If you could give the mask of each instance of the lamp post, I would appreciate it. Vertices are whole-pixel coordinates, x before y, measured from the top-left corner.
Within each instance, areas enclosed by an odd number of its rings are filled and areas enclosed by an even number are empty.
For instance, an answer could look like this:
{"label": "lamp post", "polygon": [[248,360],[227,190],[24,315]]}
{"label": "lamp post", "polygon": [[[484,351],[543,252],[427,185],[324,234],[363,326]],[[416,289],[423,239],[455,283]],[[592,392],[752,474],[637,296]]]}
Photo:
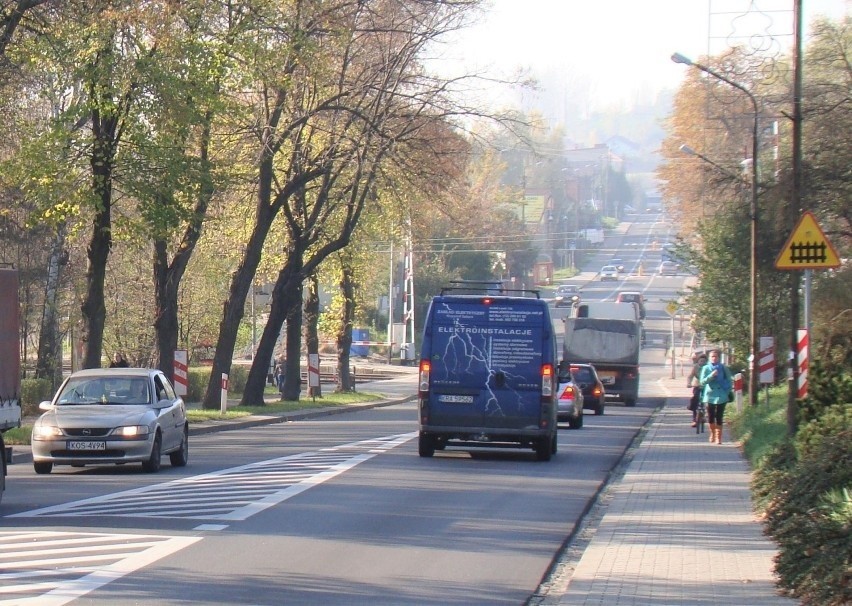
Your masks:
{"label": "lamp post", "polygon": [[750,370],[749,393],[749,400],[752,405],[757,405],[758,384],[757,367],[758,348],[757,323],[757,236],[758,214],[758,124],[759,112],[756,98],[745,86],[730,79],[711,68],[700,63],[694,62],[680,53],[674,53],[671,57],[672,61],[696,68],[720,81],[725,83],[743,92],[751,102],[753,110],[752,141],[752,169],[750,211],[750,235],[751,243],[750,276],[750,350],[749,366]]}

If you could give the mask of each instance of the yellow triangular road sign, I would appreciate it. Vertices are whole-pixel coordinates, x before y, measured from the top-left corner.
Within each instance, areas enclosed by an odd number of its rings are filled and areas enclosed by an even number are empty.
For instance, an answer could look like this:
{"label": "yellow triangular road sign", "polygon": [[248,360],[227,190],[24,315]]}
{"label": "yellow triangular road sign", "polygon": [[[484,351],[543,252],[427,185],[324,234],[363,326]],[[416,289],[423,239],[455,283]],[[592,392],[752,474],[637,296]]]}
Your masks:
{"label": "yellow triangular road sign", "polygon": [[840,260],[835,250],[824,234],[815,217],[810,211],[805,211],[776,259],[775,268],[784,270],[835,268],[840,266]]}

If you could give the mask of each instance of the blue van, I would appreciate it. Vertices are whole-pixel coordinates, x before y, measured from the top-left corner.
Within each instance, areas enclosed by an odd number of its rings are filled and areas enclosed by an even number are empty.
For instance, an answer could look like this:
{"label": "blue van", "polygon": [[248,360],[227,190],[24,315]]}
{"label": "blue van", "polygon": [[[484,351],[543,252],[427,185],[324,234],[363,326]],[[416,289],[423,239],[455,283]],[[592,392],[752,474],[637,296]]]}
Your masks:
{"label": "blue van", "polygon": [[[447,446],[532,448],[540,461],[548,461],[557,450],[557,345],[548,305],[535,291],[504,291],[506,295],[455,294],[453,287],[444,289],[431,302],[424,329],[419,368],[418,398],[419,402],[419,453],[421,457],[430,457]],[[534,294],[534,296],[509,296],[514,293]]]}

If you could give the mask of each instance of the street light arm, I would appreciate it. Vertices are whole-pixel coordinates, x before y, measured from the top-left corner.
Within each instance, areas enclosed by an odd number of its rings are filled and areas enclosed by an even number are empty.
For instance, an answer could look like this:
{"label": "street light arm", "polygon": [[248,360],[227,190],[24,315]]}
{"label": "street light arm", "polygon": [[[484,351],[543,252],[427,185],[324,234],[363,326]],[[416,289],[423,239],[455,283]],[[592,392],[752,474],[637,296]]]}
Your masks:
{"label": "street light arm", "polygon": [[696,63],[679,53],[674,53],[671,58],[674,62],[694,67],[746,94],[752,103],[753,113],[752,138],[752,155],[750,217],[750,314],[749,400],[752,405],[757,404],[757,389],[758,385],[757,366],[758,347],[757,316],[757,281],[758,203],[758,170],[759,130],[758,126],[759,118],[758,104],[756,98],[745,86],[728,78],[722,74],[703,64]]}
{"label": "street light arm", "polygon": [[735,180],[748,186],[749,182],[745,180],[742,176],[735,173],[724,167],[705,155],[684,144],[679,147],[680,151],[688,155],[694,156],[711,165],[723,174]]}
{"label": "street light arm", "polygon": [[754,112],[757,113],[757,102],[755,96],[743,85],[730,79],[712,68],[701,63],[695,62],[680,53],[675,53],[671,56],[672,62],[694,67],[710,75],[715,78],[724,82],[746,94],[752,103]]}

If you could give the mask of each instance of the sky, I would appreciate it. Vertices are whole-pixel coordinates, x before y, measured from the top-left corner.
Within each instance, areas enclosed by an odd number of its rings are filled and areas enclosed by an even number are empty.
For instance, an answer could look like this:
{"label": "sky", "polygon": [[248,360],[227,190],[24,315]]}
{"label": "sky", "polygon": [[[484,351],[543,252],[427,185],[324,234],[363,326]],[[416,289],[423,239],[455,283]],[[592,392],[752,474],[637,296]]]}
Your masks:
{"label": "sky", "polygon": [[[670,61],[672,52],[679,52],[693,59],[720,52],[733,44],[765,45],[764,52],[788,52],[792,43],[793,19],[793,0],[486,0],[489,7],[477,24],[454,37],[442,52],[447,65],[496,76],[506,76],[520,69],[532,69],[537,73],[558,74],[572,87],[585,89],[596,106],[628,106],[639,95],[677,88],[688,68]],[[852,0],[804,0],[804,31],[817,13],[838,20],[851,11]]]}

